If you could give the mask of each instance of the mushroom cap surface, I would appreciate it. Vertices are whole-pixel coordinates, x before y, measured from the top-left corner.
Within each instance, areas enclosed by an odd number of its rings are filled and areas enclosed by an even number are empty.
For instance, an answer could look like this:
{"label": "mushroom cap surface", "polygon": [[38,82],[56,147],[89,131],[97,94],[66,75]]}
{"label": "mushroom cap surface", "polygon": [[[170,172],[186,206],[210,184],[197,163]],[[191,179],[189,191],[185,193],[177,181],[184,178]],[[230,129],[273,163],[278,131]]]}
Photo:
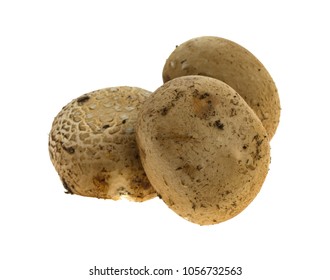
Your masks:
{"label": "mushroom cap surface", "polygon": [[270,149],[268,137],[266,131],[258,117],[237,92],[226,84],[216,79],[203,76],[184,76],[169,81],[155,91],[143,105],[138,116],[136,136],[142,163],[149,179],[155,189],[168,207],[182,217],[194,223],[202,225],[216,224],[227,220],[237,215],[249,205],[259,192],[267,174],[270,161]]}
{"label": "mushroom cap surface", "polygon": [[83,95],[66,105],[54,119],[49,136],[49,151],[51,160],[63,183],[68,193],[91,197],[117,200],[123,197],[133,201],[143,201],[155,197],[156,193],[148,180],[141,164],[136,143],[135,130],[137,115],[142,103],[149,97],[150,92],[140,88],[123,86],[102,89]]}
{"label": "mushroom cap surface", "polygon": [[253,54],[243,47],[232,41],[223,38],[211,36],[204,36],[191,39],[176,47],[167,59],[163,69],[163,80],[165,82],[177,77],[189,75],[200,75],[212,77],[223,81],[237,91],[254,111],[262,122],[267,132],[270,140],[274,136],[280,120],[280,102],[277,88],[272,78],[267,70],[264,66]]}

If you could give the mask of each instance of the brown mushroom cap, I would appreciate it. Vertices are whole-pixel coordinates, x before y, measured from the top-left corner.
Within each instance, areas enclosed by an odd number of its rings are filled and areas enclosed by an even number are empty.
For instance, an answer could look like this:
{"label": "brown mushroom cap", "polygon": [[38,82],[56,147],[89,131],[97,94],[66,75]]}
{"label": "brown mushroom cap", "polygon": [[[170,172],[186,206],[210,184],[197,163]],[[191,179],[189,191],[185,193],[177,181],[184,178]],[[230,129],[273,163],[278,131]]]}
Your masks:
{"label": "brown mushroom cap", "polygon": [[255,112],[265,127],[270,140],[275,133],[279,123],[280,115],[280,102],[278,92],[274,82],[272,78],[262,63],[250,52],[236,43],[223,38],[207,36],[192,39],[183,43],[176,48],[168,58],[163,69],[163,80],[165,82],[177,77],[189,75],[202,75],[212,77],[221,80],[230,86],[238,92]]}
{"label": "brown mushroom cap", "polygon": [[136,135],[142,163],[149,179],[155,189],[170,208],[179,215],[192,222],[202,225],[216,224],[232,218],[248,206],[258,193],[266,177],[270,160],[270,150],[268,136],[260,120],[240,95],[227,85],[219,80],[203,76],[186,76],[171,80],[159,88],[148,98],[139,112]]}
{"label": "brown mushroom cap", "polygon": [[151,93],[141,88],[123,86],[98,90],[81,96],[71,102],[62,109],[54,120],[49,137],[49,151],[51,160],[61,179],[68,193],[85,196],[117,200],[123,197],[135,201],[143,201],[157,196],[148,180],[141,164],[135,138],[135,126],[137,114],[142,104]]}

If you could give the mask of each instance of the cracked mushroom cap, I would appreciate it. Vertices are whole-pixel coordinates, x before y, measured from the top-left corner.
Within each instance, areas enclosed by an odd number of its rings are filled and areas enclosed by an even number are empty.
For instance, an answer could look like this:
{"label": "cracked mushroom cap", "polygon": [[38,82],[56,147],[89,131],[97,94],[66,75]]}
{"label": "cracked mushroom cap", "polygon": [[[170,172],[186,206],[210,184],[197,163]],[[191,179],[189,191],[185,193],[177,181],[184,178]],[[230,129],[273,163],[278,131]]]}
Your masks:
{"label": "cracked mushroom cap", "polygon": [[267,174],[270,160],[270,149],[268,137],[266,131],[258,117],[235,90],[219,80],[203,76],[185,76],[169,81],[155,91],[144,104],[139,113],[136,136],[142,163],[149,179],[155,189],[170,209],[182,217],[196,224],[207,225],[223,222],[237,215],[249,205],[259,192]]}
{"label": "cracked mushroom cap", "polygon": [[141,164],[135,138],[135,126],[137,115],[141,105],[151,93],[141,88],[123,86],[103,89],[83,95],[66,105],[55,118],[49,136],[49,151],[51,160],[62,181],[64,186],[68,193],[91,197],[117,200],[123,197],[135,201],[144,201],[157,195],[148,180]]}
{"label": "cracked mushroom cap", "polygon": [[264,125],[270,140],[274,135],[279,124],[280,114],[280,102],[278,92],[275,84],[272,78],[262,63],[250,52],[236,43],[220,37],[205,36],[195,38],[187,41],[177,47],[167,59],[163,69],[163,80],[165,82],[177,77],[189,75],[200,75],[212,77],[221,80],[230,86],[241,95],[248,104],[255,112]]}

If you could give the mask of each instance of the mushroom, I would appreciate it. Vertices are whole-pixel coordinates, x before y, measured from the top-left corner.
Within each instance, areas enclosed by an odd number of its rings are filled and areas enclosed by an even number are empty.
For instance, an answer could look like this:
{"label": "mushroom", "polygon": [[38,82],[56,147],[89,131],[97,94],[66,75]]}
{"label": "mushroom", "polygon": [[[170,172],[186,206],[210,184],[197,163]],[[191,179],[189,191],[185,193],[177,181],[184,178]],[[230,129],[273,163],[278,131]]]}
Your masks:
{"label": "mushroom", "polygon": [[155,91],[145,102],[139,112],[136,127],[136,134],[141,160],[150,182],[168,207],[182,217],[194,223],[202,225],[216,224],[227,220],[237,215],[249,205],[259,192],[267,174],[270,161],[270,149],[268,136],[259,118],[236,91],[226,84],[216,79],[203,76],[183,76],[169,81]]}
{"label": "mushroom", "polygon": [[165,82],[177,77],[189,75],[202,75],[212,77],[223,81],[237,91],[254,111],[262,122],[267,132],[270,140],[274,135],[279,124],[280,114],[280,102],[278,92],[274,82],[272,78],[262,63],[250,52],[236,43],[220,37],[204,36],[191,39],[176,47],[176,48],[167,59],[163,69],[163,80]]}
{"label": "mushroom", "polygon": [[117,200],[123,197],[133,201],[144,201],[157,196],[147,178],[140,161],[135,138],[135,126],[137,115],[142,103],[148,98],[150,92],[140,88],[123,86],[102,89],[80,96],[65,106],[54,119],[49,136],[49,151],[51,160],[62,181],[67,193],[100,198]]}

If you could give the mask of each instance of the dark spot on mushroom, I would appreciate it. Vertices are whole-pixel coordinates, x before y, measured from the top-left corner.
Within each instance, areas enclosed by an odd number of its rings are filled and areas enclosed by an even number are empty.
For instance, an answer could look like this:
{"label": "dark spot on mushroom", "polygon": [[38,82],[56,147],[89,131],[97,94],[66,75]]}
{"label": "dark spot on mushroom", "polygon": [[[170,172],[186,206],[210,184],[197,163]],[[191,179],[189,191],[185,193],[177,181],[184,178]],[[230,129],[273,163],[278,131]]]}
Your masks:
{"label": "dark spot on mushroom", "polygon": [[[184,96],[183,92],[178,90],[179,89],[176,89],[174,90],[176,94],[174,100],[175,101],[177,101]],[[173,108],[175,106],[176,105],[172,102],[171,104]]]}
{"label": "dark spot on mushroom", "polygon": [[138,153],[137,152],[134,156],[134,158],[138,160],[140,158]]}
{"label": "dark spot on mushroom", "polygon": [[162,196],[159,194],[156,195],[161,199],[162,199]]}
{"label": "dark spot on mushroom", "polygon": [[67,194],[74,194],[72,190],[63,178],[61,178],[61,179],[63,186],[64,187],[66,191],[64,192]]}
{"label": "dark spot on mushroom", "polygon": [[163,107],[160,111],[161,115],[165,116],[165,114],[166,116],[169,110],[167,107]]}
{"label": "dark spot on mushroom", "polygon": [[260,72],[261,70],[259,67],[258,71]]}
{"label": "dark spot on mushroom", "polygon": [[216,120],[214,123],[214,127],[215,127],[221,130],[224,130],[224,125],[220,120]]}
{"label": "dark spot on mushroom", "polygon": [[125,124],[126,123],[126,119],[125,118],[122,122],[122,124]]}
{"label": "dark spot on mushroom", "polygon": [[256,167],[250,164],[251,165],[246,165],[246,168],[253,171],[254,169],[255,171]]}
{"label": "dark spot on mushroom", "polygon": [[198,72],[197,75],[202,76],[211,76],[207,74],[208,73],[202,72]]}
{"label": "dark spot on mushroom", "polygon": [[201,165],[197,165],[196,169],[199,171],[203,168]]}
{"label": "dark spot on mushroom", "polygon": [[79,105],[81,105],[90,99],[91,98],[87,95],[83,95],[77,99],[78,106]]}
{"label": "dark spot on mushroom", "polygon": [[257,160],[261,159],[261,154],[260,156],[261,151],[260,147],[263,142],[264,139],[260,139],[260,137],[257,133],[253,138],[252,142],[253,141],[256,141],[256,152],[254,153],[252,153],[252,155],[254,159],[254,161]]}
{"label": "dark spot on mushroom", "polygon": [[[206,98],[209,97],[209,92],[208,94],[207,92],[199,96],[199,100],[200,98],[201,100]],[[210,101],[209,99],[208,103]]]}
{"label": "dark spot on mushroom", "polygon": [[182,60],[180,63],[182,64],[186,62],[188,60],[186,59]]}
{"label": "dark spot on mushroom", "polygon": [[243,145],[243,148],[244,150],[247,149],[247,145]]}
{"label": "dark spot on mushroom", "polygon": [[62,145],[63,150],[70,154],[73,154],[75,151],[76,150],[72,147],[67,147],[64,145]]}
{"label": "dark spot on mushroom", "polygon": [[233,108],[231,108],[230,117],[236,116],[237,114],[236,110]]}
{"label": "dark spot on mushroom", "polygon": [[195,85],[188,86],[190,87],[188,88],[193,89],[192,96],[196,98],[199,96],[199,92],[198,89],[195,88]]}
{"label": "dark spot on mushroom", "polygon": [[140,187],[141,187],[146,190],[152,187],[151,186],[151,185],[148,180],[144,179],[146,178],[136,176],[136,177],[132,179],[132,184],[137,186]]}
{"label": "dark spot on mushroom", "polygon": [[106,129],[110,127],[111,126],[107,124],[105,125],[101,128]]}

